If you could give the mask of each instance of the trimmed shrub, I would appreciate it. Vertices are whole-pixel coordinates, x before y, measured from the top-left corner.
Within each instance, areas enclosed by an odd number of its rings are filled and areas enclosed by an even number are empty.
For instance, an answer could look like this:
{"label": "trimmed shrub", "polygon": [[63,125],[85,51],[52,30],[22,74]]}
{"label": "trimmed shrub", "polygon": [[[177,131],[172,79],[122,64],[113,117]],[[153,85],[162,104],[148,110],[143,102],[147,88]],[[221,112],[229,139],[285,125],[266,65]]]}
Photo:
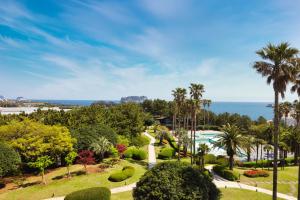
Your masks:
{"label": "trimmed shrub", "polygon": [[108,179],[109,180],[113,182],[120,182],[125,180],[133,176],[135,171],[134,167],[129,166],[125,166],[125,168],[124,166],[121,172],[117,172],[110,175]]}
{"label": "trimmed shrub", "polygon": [[213,167],[213,171],[220,176],[228,180],[233,181],[238,180],[239,176],[240,175],[236,172],[229,170],[224,166],[220,165],[216,165]]}
{"label": "trimmed shrub", "polygon": [[175,155],[175,150],[173,148],[167,147],[162,149],[161,150],[159,154],[158,153],[158,158],[161,159],[165,159],[163,160],[170,159]]}
{"label": "trimmed shrub", "polygon": [[104,187],[93,187],[95,188],[91,188],[80,190],[69,194],[63,199],[66,200],[110,200],[111,193],[109,189]]}
{"label": "trimmed shrub", "polygon": [[216,160],[216,164],[224,166],[228,166],[229,164],[228,158],[227,158],[223,156],[218,156]]}
{"label": "trimmed shrub", "polygon": [[124,153],[125,158],[131,158],[137,160],[142,160],[146,159],[147,155],[147,154],[144,150],[140,149],[138,149],[135,147],[129,147]]}
{"label": "trimmed shrub", "polygon": [[133,147],[129,147],[124,153],[124,157],[127,158],[132,158],[133,154],[133,151],[137,148]]}
{"label": "trimmed shrub", "polygon": [[188,164],[183,162],[163,162],[158,164],[149,171],[145,173],[137,184],[133,191],[133,196],[135,200],[152,200],[156,199],[165,200],[170,200],[174,199],[187,200],[195,199],[218,200],[220,197],[220,192],[212,181],[204,174],[199,171],[199,169],[195,169]]}
{"label": "trimmed shrub", "polygon": [[133,158],[135,160],[142,160],[146,159],[147,155],[147,153],[143,150],[141,149],[137,149],[133,151],[132,159]]}
{"label": "trimmed shrub", "polygon": [[269,173],[267,171],[263,170],[247,170],[249,171],[245,171],[244,174],[246,176],[251,178],[262,177],[268,177],[269,175]]}
{"label": "trimmed shrub", "polygon": [[204,156],[205,163],[208,164],[216,164],[217,159],[215,155],[213,154],[208,154]]}
{"label": "trimmed shrub", "polygon": [[228,180],[233,181],[238,180],[239,176],[240,175],[236,172],[229,170],[225,170],[223,171],[223,175],[222,177]]}

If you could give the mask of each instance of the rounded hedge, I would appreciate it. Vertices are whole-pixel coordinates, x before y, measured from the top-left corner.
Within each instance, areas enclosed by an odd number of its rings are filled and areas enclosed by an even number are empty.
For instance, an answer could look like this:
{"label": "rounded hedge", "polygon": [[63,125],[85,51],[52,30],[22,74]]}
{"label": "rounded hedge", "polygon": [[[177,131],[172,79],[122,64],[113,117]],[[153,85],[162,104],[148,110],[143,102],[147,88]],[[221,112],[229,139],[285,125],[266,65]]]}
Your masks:
{"label": "rounded hedge", "polygon": [[225,166],[221,165],[216,165],[213,167],[213,171],[218,175],[228,180],[233,181],[238,180],[239,176],[239,174],[238,173],[227,169]]}
{"label": "rounded hedge", "polygon": [[147,155],[147,154],[144,150],[140,149],[136,149],[133,153],[132,158],[135,160],[142,160],[146,159]]}
{"label": "rounded hedge", "polygon": [[18,171],[19,167],[20,163],[21,165],[21,160],[19,154],[12,148],[6,144],[2,142],[0,142],[0,177],[13,174]]}
{"label": "rounded hedge", "polygon": [[165,148],[164,148],[159,152],[158,157],[160,159],[171,159],[175,154],[175,150],[173,148],[167,147]]}
{"label": "rounded hedge", "polygon": [[205,163],[208,164],[216,164],[217,159],[215,155],[213,154],[208,154],[204,156]]}
{"label": "rounded hedge", "polygon": [[122,171],[111,174],[108,179],[109,180],[113,182],[120,182],[125,180],[133,176],[135,171],[134,167],[128,166],[124,166],[126,167],[123,167]]}
{"label": "rounded hedge", "polygon": [[135,200],[151,200],[155,199],[166,200],[172,199],[177,200],[192,200],[196,199],[211,200],[215,200],[220,199],[220,192],[210,178],[206,175],[202,173],[197,169],[192,168],[189,164],[182,162],[163,162],[158,164],[149,171],[145,173],[137,184],[133,191],[133,196]]}
{"label": "rounded hedge", "polygon": [[147,154],[144,150],[140,149],[138,149],[135,147],[129,147],[124,153],[124,157],[127,158],[131,158],[137,160],[142,160],[146,159],[147,155]]}
{"label": "rounded hedge", "polygon": [[77,191],[74,192],[67,195],[64,199],[65,200],[110,200],[111,194],[110,190],[108,188],[102,187],[93,187],[95,188],[90,188]]}

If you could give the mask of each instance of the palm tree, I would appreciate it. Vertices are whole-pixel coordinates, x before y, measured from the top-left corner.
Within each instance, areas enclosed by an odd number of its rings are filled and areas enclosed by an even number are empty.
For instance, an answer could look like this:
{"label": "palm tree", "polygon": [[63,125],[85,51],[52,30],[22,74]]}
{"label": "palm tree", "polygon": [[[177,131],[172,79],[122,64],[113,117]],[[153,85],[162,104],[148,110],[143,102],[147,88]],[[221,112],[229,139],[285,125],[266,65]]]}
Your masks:
{"label": "palm tree", "polygon": [[95,142],[91,144],[90,149],[96,154],[100,156],[100,161],[102,161],[104,157],[104,153],[109,151],[110,150],[112,145],[106,138],[101,136],[101,137],[98,138]]}
{"label": "palm tree", "polygon": [[190,88],[189,86],[190,91],[190,95],[193,102],[192,112],[193,116],[192,118],[193,124],[192,130],[193,134],[193,152],[192,154],[194,155],[196,151],[195,143],[196,139],[195,138],[197,126],[197,118],[196,120],[197,113],[200,109],[200,101],[204,92],[204,85],[200,84],[191,83]]}
{"label": "palm tree", "polygon": [[269,144],[266,144],[264,147],[264,151],[267,151],[267,159],[268,165],[267,163],[268,169],[269,171],[269,152],[273,150],[273,146]]}
{"label": "palm tree", "polygon": [[245,139],[245,143],[243,147],[245,149],[247,156],[247,161],[250,162],[251,158],[251,152],[254,148],[253,145],[254,141],[254,137],[252,136],[245,136],[244,139]]}
{"label": "palm tree", "polygon": [[287,101],[279,104],[279,109],[282,116],[283,114],[284,118],[284,123],[286,127],[287,125],[287,118],[291,110],[292,106],[293,105],[289,102]]}
{"label": "palm tree", "polygon": [[209,125],[209,109],[212,102],[209,98],[207,101],[207,109],[208,107],[207,116],[207,122]]}
{"label": "palm tree", "polygon": [[278,145],[279,127],[279,102],[279,94],[283,99],[286,89],[287,85],[290,81],[294,79],[293,75],[294,69],[291,60],[295,58],[299,51],[295,48],[290,47],[288,43],[282,43],[278,45],[268,44],[267,46],[256,52],[260,57],[267,61],[259,61],[255,62],[253,66],[256,71],[261,74],[265,77],[267,77],[267,84],[273,84],[274,96],[274,154],[273,177],[273,200],[277,200],[277,178],[278,174],[277,169]]}
{"label": "palm tree", "polygon": [[178,160],[180,160],[180,155],[181,145],[183,144],[185,144],[183,143],[187,141],[185,141],[188,134],[188,133],[185,129],[181,128],[177,131],[175,132],[177,132],[178,144]]}
{"label": "palm tree", "polygon": [[[173,92],[173,93],[175,105],[175,112],[174,110],[175,116],[174,118],[175,122],[175,126],[173,130],[179,129],[180,127],[181,119],[182,109],[184,105],[186,97],[186,93],[187,93],[185,88],[177,88],[171,92]],[[178,127],[176,127],[176,123],[177,117],[176,117],[178,114]]]}
{"label": "palm tree", "polygon": [[204,169],[204,165],[205,165],[204,161],[204,157],[209,151],[210,150],[208,146],[204,143],[202,145],[201,143],[199,147],[198,148],[198,152],[199,160],[200,170],[203,171]]}
{"label": "palm tree", "polygon": [[222,131],[223,133],[217,136],[217,140],[218,139],[214,144],[214,147],[222,148],[226,150],[227,154],[229,157],[229,169],[232,170],[233,170],[234,158],[234,154],[235,156],[238,150],[243,148],[245,143],[245,139],[240,130],[237,126],[228,124],[227,124],[223,126]]}

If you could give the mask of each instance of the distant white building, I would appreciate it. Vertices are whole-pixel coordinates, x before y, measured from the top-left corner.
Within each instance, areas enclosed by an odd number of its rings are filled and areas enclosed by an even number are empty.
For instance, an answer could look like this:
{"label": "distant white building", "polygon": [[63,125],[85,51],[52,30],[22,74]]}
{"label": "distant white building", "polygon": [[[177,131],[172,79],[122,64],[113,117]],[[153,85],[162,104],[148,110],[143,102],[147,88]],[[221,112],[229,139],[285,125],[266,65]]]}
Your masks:
{"label": "distant white building", "polygon": [[[26,114],[30,114],[37,111],[38,109],[38,107],[0,107],[0,114],[4,115],[15,114],[20,114],[24,112]],[[61,109],[58,107],[44,107],[39,109],[44,110],[52,110],[59,111],[61,110],[68,111],[71,109]]]}

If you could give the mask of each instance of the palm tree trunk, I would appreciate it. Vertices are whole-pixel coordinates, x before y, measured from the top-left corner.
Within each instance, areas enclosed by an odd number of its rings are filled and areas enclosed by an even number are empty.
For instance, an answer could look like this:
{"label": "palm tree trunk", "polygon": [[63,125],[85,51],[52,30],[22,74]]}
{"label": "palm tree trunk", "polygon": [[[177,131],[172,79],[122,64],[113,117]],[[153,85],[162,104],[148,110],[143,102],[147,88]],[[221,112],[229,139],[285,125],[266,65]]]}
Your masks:
{"label": "palm tree trunk", "polygon": [[[298,198],[296,199],[300,200],[300,163],[298,159],[298,158],[297,156],[298,170]],[[298,152],[299,150],[299,143],[297,146]]]}
{"label": "palm tree trunk", "polygon": [[250,162],[251,158],[250,159],[251,153],[251,149],[249,148],[247,148],[247,162]]}
{"label": "palm tree trunk", "polygon": [[197,123],[196,118],[196,114],[194,114],[194,133],[193,138],[194,136],[193,141],[193,157],[195,155],[196,151],[196,136],[195,138],[196,132]]}
{"label": "palm tree trunk", "polygon": [[233,170],[233,155],[230,155],[229,160],[229,169],[232,170]]}
{"label": "palm tree trunk", "polygon": [[259,148],[258,150],[259,146],[260,145],[256,144],[256,164],[255,169],[257,166],[258,162],[258,158]]}
{"label": "palm tree trunk", "polygon": [[278,104],[279,98],[279,92],[277,91],[275,91],[275,97],[274,114],[274,155],[273,172],[273,193],[272,198],[273,200],[277,200],[277,183],[278,173],[277,169],[278,165],[277,166],[278,156],[278,145],[279,127],[279,108]]}
{"label": "palm tree trunk", "polygon": [[194,123],[193,125],[193,120],[191,117],[191,123],[190,138],[190,142],[191,140],[190,145],[190,152],[191,162],[191,166],[193,163],[193,158],[192,154],[193,150],[193,129]]}
{"label": "palm tree trunk", "polygon": [[180,161],[180,148],[181,144],[178,144],[178,161]]}
{"label": "palm tree trunk", "polygon": [[267,160],[268,172],[269,170],[269,150],[267,150]]}

